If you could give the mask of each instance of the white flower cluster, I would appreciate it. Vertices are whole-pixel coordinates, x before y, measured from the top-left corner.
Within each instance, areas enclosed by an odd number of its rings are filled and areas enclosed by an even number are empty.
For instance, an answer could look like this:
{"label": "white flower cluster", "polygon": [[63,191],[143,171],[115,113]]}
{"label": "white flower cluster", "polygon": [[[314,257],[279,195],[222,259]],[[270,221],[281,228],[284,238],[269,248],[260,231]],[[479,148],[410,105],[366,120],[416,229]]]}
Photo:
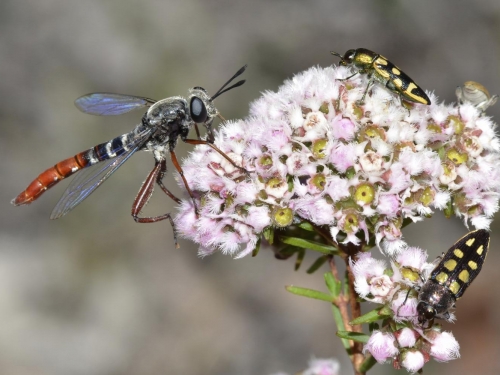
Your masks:
{"label": "white flower cluster", "polygon": [[[350,262],[355,278],[355,290],[363,299],[374,302],[384,304],[391,309],[394,322],[401,323],[395,326],[389,325],[385,326],[383,330],[378,330],[373,332],[364,348],[364,352],[369,352],[380,364],[391,360],[394,367],[399,368],[403,367],[413,373],[421,369],[431,357],[440,362],[445,362],[459,357],[459,345],[452,333],[443,331],[436,325],[425,330],[420,327],[418,320],[416,296],[408,293],[410,289],[423,286],[422,278],[427,278],[434,265],[426,262],[427,254],[419,248],[410,247],[403,250],[391,264],[391,269],[387,269],[385,262],[372,258],[370,253],[362,253],[356,262]],[[454,320],[454,315],[450,312],[449,321]]]}
{"label": "white flower cluster", "polygon": [[199,199],[199,216],[195,215],[192,202],[185,200],[175,221],[179,232],[200,245],[200,255],[207,255],[217,250],[239,257],[249,254],[255,247],[267,227],[285,228],[297,222],[308,221],[315,225],[328,227],[334,241],[357,244],[374,238],[379,245],[384,239],[384,249],[390,254],[395,254],[405,245],[400,238],[404,218],[416,221],[432,214],[435,209],[446,210],[447,215],[454,213],[477,228],[487,228],[493,214],[497,211],[500,188],[500,143],[494,132],[495,124],[472,105],[465,103],[459,107],[437,103],[437,97],[430,95],[433,104],[402,106],[398,97],[382,86],[374,85],[363,103],[358,102],[367,86],[367,78],[362,74],[345,81],[337,80],[353,74],[345,67],[314,67],[285,82],[278,92],[266,92],[251,105],[250,114],[246,119],[225,123],[216,135],[215,144],[235,162],[250,173],[245,175],[220,155],[207,146],[198,146],[182,166],[189,185]]}

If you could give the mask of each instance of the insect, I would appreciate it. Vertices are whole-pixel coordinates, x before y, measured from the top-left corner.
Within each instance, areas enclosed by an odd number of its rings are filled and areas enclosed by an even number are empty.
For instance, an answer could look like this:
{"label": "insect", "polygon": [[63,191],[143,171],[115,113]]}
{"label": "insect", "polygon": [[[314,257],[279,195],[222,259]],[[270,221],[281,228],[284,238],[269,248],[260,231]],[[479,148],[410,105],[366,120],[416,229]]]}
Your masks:
{"label": "insect", "polygon": [[[85,113],[104,116],[119,115],[139,108],[148,108],[141,121],[132,131],[79,153],[56,164],[42,173],[22,192],[11,202],[15,205],[29,204],[37,199],[47,190],[62,180],[83,169],[98,164],[98,167],[88,169],[75,177],[54,208],[50,217],[54,220],[65,215],[93,192],[137,151],[152,151],[156,163],[141,187],[133,203],[131,213],[135,221],[141,223],[150,223],[168,219],[174,230],[174,239],[177,246],[175,226],[169,213],[152,217],[139,217],[140,213],[152,196],[155,181],[165,193],[177,203],[182,202],[168,190],[162,181],[167,170],[165,154],[169,153],[173,164],[179,173],[196,209],[194,198],[174,151],[179,137],[186,143],[195,145],[202,144],[207,145],[219,153],[236,167],[246,173],[244,169],[235,165],[233,161],[213,144],[212,122],[216,116],[222,118],[213,103],[214,99],[227,91],[244,84],[244,79],[226,88],[233,80],[245,71],[246,65],[236,72],[211,98],[202,87],[195,87],[189,90],[188,99],[176,96],[157,101],[149,98],[111,93],[93,93],[82,96],[75,101],[76,106]],[[202,124],[206,127],[208,140],[202,140],[197,124]],[[194,124],[198,139],[187,139],[188,133]]]}
{"label": "insect", "polygon": [[484,112],[489,107],[493,105],[497,102],[498,95],[491,96],[486,88],[481,84],[477,82],[471,81],[466,81],[463,86],[458,86],[455,92],[458,100],[458,104],[470,103],[481,111]]}
{"label": "insect", "polygon": [[432,326],[434,318],[449,319],[450,315],[449,310],[455,306],[455,302],[463,295],[465,291],[479,273],[481,269],[488,251],[490,238],[489,233],[485,230],[480,230],[472,231],[461,238],[445,253],[431,273],[429,277],[419,291],[417,309],[419,323],[425,328]]}
{"label": "insect", "polygon": [[353,65],[360,70],[350,76],[340,80],[346,80],[358,74],[368,74],[369,82],[360,101],[362,104],[369,89],[376,81],[384,85],[390,90],[399,95],[401,102],[406,101],[430,105],[431,101],[423,90],[406,74],[383,56],[367,49],[361,48],[348,50],[343,56],[333,51],[330,53],[340,58],[340,65],[344,66]]}

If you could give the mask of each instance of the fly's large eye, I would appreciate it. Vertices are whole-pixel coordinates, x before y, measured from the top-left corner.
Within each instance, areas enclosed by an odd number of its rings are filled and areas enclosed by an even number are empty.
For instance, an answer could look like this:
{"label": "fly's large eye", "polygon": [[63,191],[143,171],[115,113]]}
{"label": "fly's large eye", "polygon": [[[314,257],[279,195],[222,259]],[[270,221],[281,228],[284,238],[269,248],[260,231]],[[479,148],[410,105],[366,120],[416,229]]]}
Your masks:
{"label": "fly's large eye", "polygon": [[207,117],[207,110],[205,105],[201,99],[197,97],[193,97],[190,102],[190,108],[191,116],[194,122],[198,123],[202,123],[206,121]]}

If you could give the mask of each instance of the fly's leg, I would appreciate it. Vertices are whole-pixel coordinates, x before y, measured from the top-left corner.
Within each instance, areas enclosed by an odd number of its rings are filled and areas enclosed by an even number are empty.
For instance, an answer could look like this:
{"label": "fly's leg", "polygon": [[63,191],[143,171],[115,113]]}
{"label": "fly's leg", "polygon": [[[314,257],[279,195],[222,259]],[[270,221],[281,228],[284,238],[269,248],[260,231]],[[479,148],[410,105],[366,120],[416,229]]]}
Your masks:
{"label": "fly's leg", "polygon": [[180,248],[177,239],[177,233],[175,224],[170,213],[152,217],[139,217],[139,215],[142,210],[147,204],[153,192],[155,181],[168,196],[178,203],[182,202],[172,194],[163,184],[162,179],[166,171],[166,164],[165,160],[163,160],[156,163],[154,169],[151,171],[142,185],[133,203],[131,213],[134,220],[139,223],[152,223],[164,220],[169,220],[173,230],[174,243],[176,248]]}
{"label": "fly's leg", "polygon": [[215,151],[217,152],[229,162],[242,173],[244,173],[248,178],[249,176],[249,172],[245,169],[235,164],[233,160],[217,147],[214,144],[204,140],[187,139],[183,139],[183,141],[189,144],[196,145],[206,145],[210,147]]}
{"label": "fly's leg", "polygon": [[[208,142],[210,143],[214,143],[215,138],[211,126],[211,122],[210,124],[206,124],[207,138]],[[195,123],[195,129],[198,140],[202,140],[201,134],[199,130],[198,125],[199,124]]]}
{"label": "fly's leg", "polygon": [[[171,148],[170,153],[172,162],[174,166],[180,175],[182,179],[187,191],[193,202],[195,213],[197,217],[199,216],[197,207],[194,195],[191,189],[188,184],[181,166],[180,165],[176,156],[175,152]],[[192,140],[196,142],[200,142],[204,144],[205,142],[210,145],[211,145],[209,142],[200,140]]]}
{"label": "fly's leg", "polygon": [[161,166],[160,171],[156,180],[156,182],[160,187],[163,191],[166,194],[173,200],[178,204],[180,204],[183,202],[172,193],[166,187],[163,182],[163,178],[167,170],[166,163],[166,159],[165,161],[164,159],[160,161]]}
{"label": "fly's leg", "polygon": [[195,129],[197,136],[198,139],[201,139],[201,136],[197,123],[193,124],[195,125]]}

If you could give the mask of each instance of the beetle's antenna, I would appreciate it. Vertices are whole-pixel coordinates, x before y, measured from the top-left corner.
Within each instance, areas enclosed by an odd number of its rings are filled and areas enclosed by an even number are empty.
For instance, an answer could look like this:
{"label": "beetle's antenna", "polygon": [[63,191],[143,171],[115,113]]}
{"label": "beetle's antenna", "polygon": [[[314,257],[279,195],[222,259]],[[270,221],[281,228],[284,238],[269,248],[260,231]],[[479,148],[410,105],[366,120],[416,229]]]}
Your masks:
{"label": "beetle's antenna", "polygon": [[246,65],[241,68],[223,85],[210,99],[210,101],[214,100],[215,98],[219,96],[223,93],[240,86],[244,84],[245,80],[238,81],[238,82],[228,88],[224,89],[227,85],[237,77],[241,75],[246,69],[248,65]]}
{"label": "beetle's antenna", "polygon": [[330,51],[332,55],[339,57],[343,62],[343,56],[336,52],[332,51]]}

